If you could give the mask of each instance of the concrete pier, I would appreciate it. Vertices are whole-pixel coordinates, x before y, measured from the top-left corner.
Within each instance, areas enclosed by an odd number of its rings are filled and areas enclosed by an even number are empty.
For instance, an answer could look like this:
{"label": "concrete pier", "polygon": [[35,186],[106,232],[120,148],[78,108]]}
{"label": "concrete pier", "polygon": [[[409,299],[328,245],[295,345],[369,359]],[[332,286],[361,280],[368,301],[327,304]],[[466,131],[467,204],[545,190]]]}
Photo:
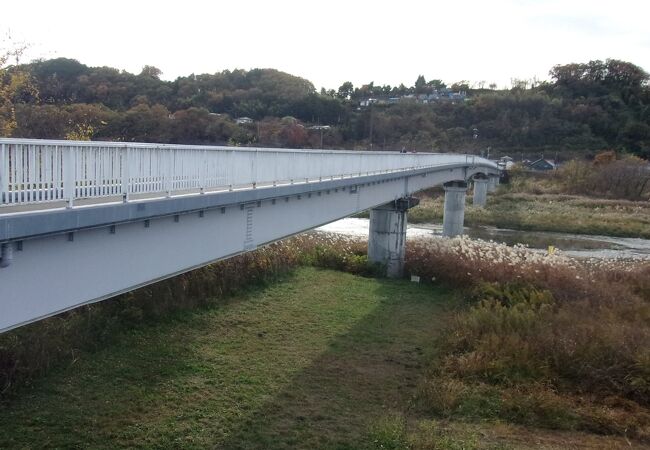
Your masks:
{"label": "concrete pier", "polygon": [[370,213],[370,225],[368,245],[368,260],[384,266],[388,277],[397,278],[402,276],[404,267],[407,220],[407,210],[420,202],[416,198],[403,198],[372,209]]}
{"label": "concrete pier", "polygon": [[488,189],[487,187],[488,192],[494,192],[496,189],[499,181],[498,176],[492,175],[490,175],[488,179]]}
{"label": "concrete pier", "polygon": [[451,237],[463,234],[464,216],[465,199],[467,187],[467,183],[463,181],[455,181],[444,184],[445,195],[443,223],[443,236]]}
{"label": "concrete pier", "polygon": [[473,205],[477,207],[486,207],[488,184],[489,182],[487,178],[475,178],[474,180],[473,201]]}

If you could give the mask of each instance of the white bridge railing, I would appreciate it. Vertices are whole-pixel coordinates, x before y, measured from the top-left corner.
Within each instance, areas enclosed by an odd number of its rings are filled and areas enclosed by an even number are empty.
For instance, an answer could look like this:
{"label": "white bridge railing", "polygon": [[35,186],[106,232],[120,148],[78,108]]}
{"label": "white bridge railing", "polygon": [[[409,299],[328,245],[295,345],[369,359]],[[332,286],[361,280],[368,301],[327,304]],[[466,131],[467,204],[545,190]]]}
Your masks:
{"label": "white bridge railing", "polygon": [[0,206],[65,201],[70,206],[78,199],[121,196],[126,202],[131,195],[142,194],[170,195],[174,192],[216,190],[314,181],[382,173],[458,163],[487,166],[496,169],[496,165],[487,160],[469,155],[350,151],[274,149],[130,143],[59,141],[0,138]]}

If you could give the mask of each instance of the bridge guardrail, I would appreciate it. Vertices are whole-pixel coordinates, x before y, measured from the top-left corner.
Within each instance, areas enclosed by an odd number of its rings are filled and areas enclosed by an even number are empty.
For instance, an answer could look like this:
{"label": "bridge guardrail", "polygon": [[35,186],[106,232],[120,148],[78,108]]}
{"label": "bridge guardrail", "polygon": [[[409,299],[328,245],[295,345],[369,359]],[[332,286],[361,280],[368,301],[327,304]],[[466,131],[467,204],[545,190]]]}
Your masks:
{"label": "bridge guardrail", "polygon": [[69,208],[79,199],[121,196],[126,201],[134,194],[154,194],[168,195],[180,191],[230,189],[239,186],[257,187],[263,185],[315,181],[416,169],[448,164],[482,165],[496,169],[496,165],[490,161],[471,155],[323,150],[310,150],[200,146],[106,142],[62,141],[0,138],[0,206],[66,201]]}

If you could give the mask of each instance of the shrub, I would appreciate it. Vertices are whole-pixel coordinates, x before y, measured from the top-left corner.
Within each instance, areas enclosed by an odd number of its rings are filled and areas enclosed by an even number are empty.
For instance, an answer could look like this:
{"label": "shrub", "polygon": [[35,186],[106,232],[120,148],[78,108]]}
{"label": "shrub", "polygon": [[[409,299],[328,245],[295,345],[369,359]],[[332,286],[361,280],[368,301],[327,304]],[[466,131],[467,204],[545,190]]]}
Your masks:
{"label": "shrub", "polygon": [[413,242],[407,252],[409,270],[413,273],[454,286],[468,288],[469,307],[459,310],[436,346],[439,351],[431,365],[432,369],[420,389],[417,402],[423,409],[442,416],[501,417],[518,423],[631,435],[650,439],[650,332],[649,263],[629,261],[575,260],[558,253],[551,255],[531,251],[522,247],[508,247],[495,243],[457,239]]}

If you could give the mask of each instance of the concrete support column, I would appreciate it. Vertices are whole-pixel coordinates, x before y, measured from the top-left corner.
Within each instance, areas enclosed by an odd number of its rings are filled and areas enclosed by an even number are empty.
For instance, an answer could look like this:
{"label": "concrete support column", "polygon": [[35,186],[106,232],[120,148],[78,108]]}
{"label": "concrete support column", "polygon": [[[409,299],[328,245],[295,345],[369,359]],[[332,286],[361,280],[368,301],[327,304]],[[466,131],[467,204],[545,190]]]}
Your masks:
{"label": "concrete support column", "polygon": [[454,181],[454,182],[445,183],[444,187],[445,193],[443,224],[443,236],[451,237],[463,234],[464,216],[465,199],[467,187],[467,182]]}
{"label": "concrete support column", "polygon": [[477,207],[485,207],[487,200],[487,191],[489,182],[487,178],[474,178],[473,205]]}
{"label": "concrete support column", "polygon": [[409,198],[397,200],[370,210],[370,225],[368,247],[368,260],[385,266],[387,276],[393,278],[402,277],[404,267],[407,221],[407,210],[418,203],[418,199]]}
{"label": "concrete support column", "polygon": [[488,179],[488,192],[494,192],[496,189],[498,182],[498,177],[494,176],[495,175],[490,175]]}

